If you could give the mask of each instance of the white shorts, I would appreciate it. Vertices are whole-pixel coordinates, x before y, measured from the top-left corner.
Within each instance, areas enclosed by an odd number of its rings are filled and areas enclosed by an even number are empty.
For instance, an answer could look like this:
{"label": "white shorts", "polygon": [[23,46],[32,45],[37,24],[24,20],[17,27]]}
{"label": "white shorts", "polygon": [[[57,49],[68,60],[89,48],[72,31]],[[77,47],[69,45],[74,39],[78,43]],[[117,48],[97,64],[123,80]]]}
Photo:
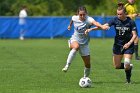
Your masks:
{"label": "white shorts", "polygon": [[[79,45],[79,54],[82,56],[86,56],[90,55],[90,50],[88,44],[83,44],[85,45]],[[68,40],[68,44],[70,48],[70,44],[74,41],[77,41],[75,40]]]}

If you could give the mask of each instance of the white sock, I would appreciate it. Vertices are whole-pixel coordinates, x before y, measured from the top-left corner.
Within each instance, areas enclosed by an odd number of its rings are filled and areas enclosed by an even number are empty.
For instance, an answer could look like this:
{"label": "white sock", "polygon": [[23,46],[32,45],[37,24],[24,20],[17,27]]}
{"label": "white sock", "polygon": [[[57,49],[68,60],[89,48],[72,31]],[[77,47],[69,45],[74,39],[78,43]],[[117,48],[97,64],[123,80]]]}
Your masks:
{"label": "white sock", "polygon": [[90,74],[90,68],[86,68],[85,66],[84,71],[84,77],[88,77]]}
{"label": "white sock", "polygon": [[67,62],[65,67],[69,67],[69,66],[74,58],[76,54],[76,49],[72,49],[69,54],[67,60]]}

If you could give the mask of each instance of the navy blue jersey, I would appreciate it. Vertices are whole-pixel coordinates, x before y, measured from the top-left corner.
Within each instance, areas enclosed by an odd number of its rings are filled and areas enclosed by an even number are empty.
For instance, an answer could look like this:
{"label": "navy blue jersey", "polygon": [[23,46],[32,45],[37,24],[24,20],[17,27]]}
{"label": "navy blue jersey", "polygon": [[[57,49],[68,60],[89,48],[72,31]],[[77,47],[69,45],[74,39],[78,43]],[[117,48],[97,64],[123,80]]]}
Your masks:
{"label": "navy blue jersey", "polygon": [[114,45],[122,46],[127,43],[129,42],[132,37],[132,31],[136,31],[136,26],[135,22],[128,17],[127,16],[126,20],[122,21],[123,20],[118,19],[118,17],[116,17],[114,18],[108,22],[108,23],[110,27],[113,26],[115,27],[116,34],[115,39]]}

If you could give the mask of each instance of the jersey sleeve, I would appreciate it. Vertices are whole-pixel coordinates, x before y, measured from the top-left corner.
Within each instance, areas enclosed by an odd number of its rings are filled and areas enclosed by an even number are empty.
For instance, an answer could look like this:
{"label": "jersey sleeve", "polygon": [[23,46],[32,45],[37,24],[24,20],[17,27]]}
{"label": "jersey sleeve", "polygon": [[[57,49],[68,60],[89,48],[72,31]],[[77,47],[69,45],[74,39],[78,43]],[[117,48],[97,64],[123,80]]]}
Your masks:
{"label": "jersey sleeve", "polygon": [[108,23],[108,24],[110,27],[115,24],[115,19],[111,19]]}
{"label": "jersey sleeve", "polygon": [[131,19],[132,31],[136,31],[137,30],[135,22],[132,20]]}
{"label": "jersey sleeve", "polygon": [[74,15],[73,15],[72,17],[72,21],[78,20],[77,19],[78,16]]}
{"label": "jersey sleeve", "polygon": [[93,21],[95,21],[93,18],[88,16],[87,19],[90,24],[92,24]]}

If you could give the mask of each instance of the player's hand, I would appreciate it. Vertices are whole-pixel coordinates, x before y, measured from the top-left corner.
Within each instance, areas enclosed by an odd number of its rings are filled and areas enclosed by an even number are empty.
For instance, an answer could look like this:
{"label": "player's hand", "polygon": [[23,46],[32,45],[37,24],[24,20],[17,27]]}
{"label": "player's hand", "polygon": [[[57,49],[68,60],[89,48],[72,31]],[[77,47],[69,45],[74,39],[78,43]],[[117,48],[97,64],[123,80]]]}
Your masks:
{"label": "player's hand", "polygon": [[140,17],[140,13],[136,13],[138,14],[136,15]]}
{"label": "player's hand", "polygon": [[123,47],[125,49],[130,48],[128,47],[132,44],[130,42],[126,43]]}
{"label": "player's hand", "polygon": [[109,26],[107,25],[102,25],[101,29],[102,28],[104,30],[108,30],[109,28]]}
{"label": "player's hand", "polygon": [[85,34],[86,35],[93,29],[86,29]]}
{"label": "player's hand", "polygon": [[135,14],[132,15],[132,18],[134,18],[139,15],[135,13]]}
{"label": "player's hand", "polygon": [[70,24],[67,29],[70,30],[71,28]]}

